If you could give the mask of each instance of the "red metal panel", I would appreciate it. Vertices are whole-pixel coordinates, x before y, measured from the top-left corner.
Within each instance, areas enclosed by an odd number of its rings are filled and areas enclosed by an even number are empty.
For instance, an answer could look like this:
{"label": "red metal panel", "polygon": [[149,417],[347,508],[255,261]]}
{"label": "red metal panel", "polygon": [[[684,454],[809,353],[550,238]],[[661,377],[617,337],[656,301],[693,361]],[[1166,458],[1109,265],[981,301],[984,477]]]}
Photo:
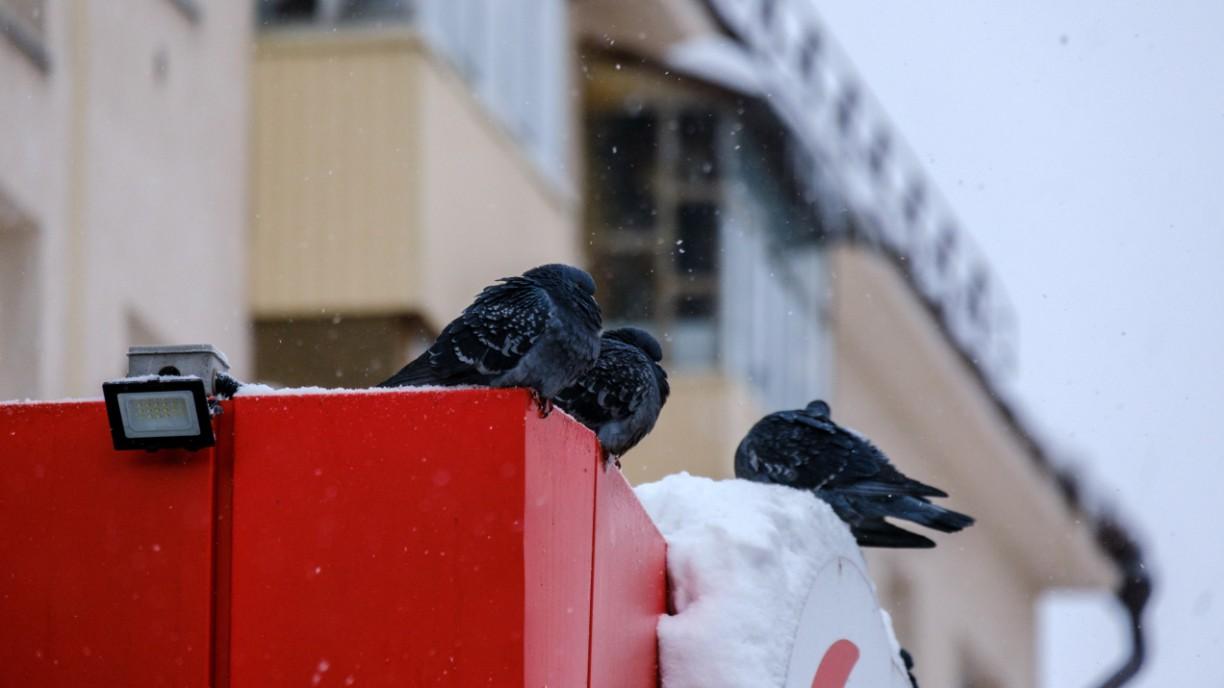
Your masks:
{"label": "red metal panel", "polygon": [[214,688],[229,688],[229,679],[231,590],[230,586],[232,562],[232,531],[233,454],[234,402],[222,400],[223,413],[212,421],[218,443],[214,453],[213,490],[213,557],[211,582],[212,614],[212,675],[210,685]]}
{"label": "red metal panel", "polygon": [[525,653],[529,660],[525,667],[524,686],[584,686],[587,679],[590,625],[591,575],[593,550],[591,534],[594,522],[595,476],[600,454],[596,438],[589,430],[558,412],[541,421],[533,404],[528,404],[526,422],[526,485],[524,547],[526,583]]}
{"label": "red metal panel", "polygon": [[597,444],[589,432],[558,413],[541,420],[525,392],[508,390],[239,398],[215,423],[218,448],[199,452],[112,452],[102,403],[0,405],[0,669],[0,685],[79,686],[450,685],[554,685],[646,686],[656,684],[655,616],[663,610],[663,544],[621,476],[599,470]]}
{"label": "red metal panel", "polygon": [[[580,685],[585,675],[588,618],[589,556],[593,493],[590,466],[566,464],[583,435],[559,415],[539,421],[526,392],[507,390],[239,398],[236,403],[234,468],[231,683],[237,688],[273,685],[515,686],[530,678],[555,686]],[[581,666],[578,684],[570,681],[575,661]],[[543,436],[535,425],[549,426]]]}
{"label": "red metal panel", "polygon": [[99,402],[0,405],[0,686],[208,686],[210,665],[210,602],[213,451],[113,452],[103,403]]}
{"label": "red metal panel", "polygon": [[660,615],[666,612],[667,591],[666,570],[666,544],[621,473],[615,470],[599,471],[596,481],[591,649],[591,688],[652,688],[658,685],[658,654],[656,626]]}

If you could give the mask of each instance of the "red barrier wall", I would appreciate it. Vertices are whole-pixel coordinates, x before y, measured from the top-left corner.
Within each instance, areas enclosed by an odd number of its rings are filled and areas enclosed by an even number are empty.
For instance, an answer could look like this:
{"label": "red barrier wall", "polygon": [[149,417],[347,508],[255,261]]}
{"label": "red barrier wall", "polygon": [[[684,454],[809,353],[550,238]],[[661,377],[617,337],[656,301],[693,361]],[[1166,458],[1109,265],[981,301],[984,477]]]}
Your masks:
{"label": "red barrier wall", "polygon": [[0,686],[207,686],[210,672],[213,478],[214,452],[114,453],[102,402],[60,404],[0,405]]}
{"label": "red barrier wall", "polygon": [[604,472],[593,435],[558,412],[541,420],[527,394],[517,390],[240,397],[217,420],[218,447],[200,452],[112,452],[101,402],[0,406],[0,655],[0,685],[429,686],[656,686],[655,621],[665,606],[664,544],[618,471]]}

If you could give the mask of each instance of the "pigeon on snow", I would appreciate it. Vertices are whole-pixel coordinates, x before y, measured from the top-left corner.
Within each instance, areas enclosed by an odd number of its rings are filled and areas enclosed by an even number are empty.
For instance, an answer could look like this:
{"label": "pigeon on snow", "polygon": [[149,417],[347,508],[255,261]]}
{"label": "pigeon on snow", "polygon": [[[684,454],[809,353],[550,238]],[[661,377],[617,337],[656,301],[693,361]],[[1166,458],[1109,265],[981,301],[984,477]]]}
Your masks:
{"label": "pigeon on snow", "polygon": [[658,363],[662,357],[661,347],[654,337],[642,329],[628,327],[604,331],[601,340],[601,350],[595,365],[574,384],[560,393],[556,400],[558,406],[596,433],[604,449],[606,459],[611,456],[619,466],[619,458],[651,431],[670,392],[666,373]]}
{"label": "pigeon on snow", "polygon": [[505,278],[483,290],[461,315],[446,326],[430,348],[378,387],[467,385],[501,387],[524,387],[532,389],[545,413],[551,409],[551,400],[593,365],[600,350],[601,312],[593,297],[596,285],[590,275],[574,266],[551,264],[530,269],[521,276]]}
{"label": "pigeon on snow", "polygon": [[934,548],[934,541],[886,522],[886,517],[903,519],[944,532],[956,532],[974,523],[974,518],[931,504],[929,497],[948,497],[945,492],[909,478],[893,467],[885,455],[862,436],[839,426],[830,419],[830,408],[824,401],[810,402],[805,409],[773,413],[758,421],[741,442],[736,452],[735,471],[737,477],[758,482],[780,484],[811,491],[827,503],[848,526],[860,546],[911,548]]}

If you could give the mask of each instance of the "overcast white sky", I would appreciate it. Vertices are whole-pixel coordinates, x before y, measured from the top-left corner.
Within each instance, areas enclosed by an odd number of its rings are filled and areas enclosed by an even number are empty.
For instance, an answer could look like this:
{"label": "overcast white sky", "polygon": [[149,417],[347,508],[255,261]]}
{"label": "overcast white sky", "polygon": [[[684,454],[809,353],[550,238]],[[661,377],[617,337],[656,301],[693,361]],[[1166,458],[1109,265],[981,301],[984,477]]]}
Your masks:
{"label": "overcast white sky", "polygon": [[[1159,579],[1149,624],[1154,648],[1137,686],[1223,686],[1224,677],[1224,531],[1219,510],[1224,487],[1224,275],[1224,3],[1175,1],[1039,0],[1020,3],[953,3],[937,0],[816,0],[822,16],[988,256],[1016,307],[1020,322],[1018,391],[1058,447],[1079,454],[1101,492],[1122,505],[1142,534]],[[1091,686],[1122,656],[1119,622],[1110,608],[1074,597],[1052,601],[1043,612],[1044,686]]]}

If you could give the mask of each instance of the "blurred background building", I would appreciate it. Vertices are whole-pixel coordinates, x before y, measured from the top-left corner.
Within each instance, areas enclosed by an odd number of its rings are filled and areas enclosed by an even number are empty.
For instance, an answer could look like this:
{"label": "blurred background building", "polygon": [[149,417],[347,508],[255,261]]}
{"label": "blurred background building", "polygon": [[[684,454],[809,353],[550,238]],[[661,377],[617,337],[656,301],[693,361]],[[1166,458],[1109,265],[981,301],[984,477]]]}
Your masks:
{"label": "blurred background building", "polygon": [[624,462],[635,483],[678,470],[729,478],[735,445],[760,414],[826,397],[838,419],[871,435],[905,472],[948,489],[953,507],[978,516],[978,525],[926,552],[872,552],[873,575],[925,685],[985,688],[1035,685],[1035,602],[1048,589],[1113,587],[1121,581],[1120,565],[1097,538],[1098,519],[1080,504],[1073,478],[1057,471],[1000,391],[1014,331],[1005,297],[955,218],[804,0],[456,0],[262,0],[250,6],[155,0],[131,4],[0,0],[0,84],[0,164],[0,398],[95,394],[99,380],[122,373],[125,346],[136,343],[209,341],[226,350],[241,376],[288,385],[363,386],[379,381],[421,350],[484,284],[543,262],[583,263],[596,275],[607,325],[638,323],[661,335],[674,392],[657,428]]}
{"label": "blurred background building", "polygon": [[240,3],[225,3],[206,10],[194,0],[143,0],[131,3],[29,0],[0,1],[0,398],[51,398],[72,395],[98,395],[100,380],[124,372],[124,355],[129,345],[171,341],[211,341],[228,352],[231,362],[250,369],[247,245],[247,82],[251,11]]}

